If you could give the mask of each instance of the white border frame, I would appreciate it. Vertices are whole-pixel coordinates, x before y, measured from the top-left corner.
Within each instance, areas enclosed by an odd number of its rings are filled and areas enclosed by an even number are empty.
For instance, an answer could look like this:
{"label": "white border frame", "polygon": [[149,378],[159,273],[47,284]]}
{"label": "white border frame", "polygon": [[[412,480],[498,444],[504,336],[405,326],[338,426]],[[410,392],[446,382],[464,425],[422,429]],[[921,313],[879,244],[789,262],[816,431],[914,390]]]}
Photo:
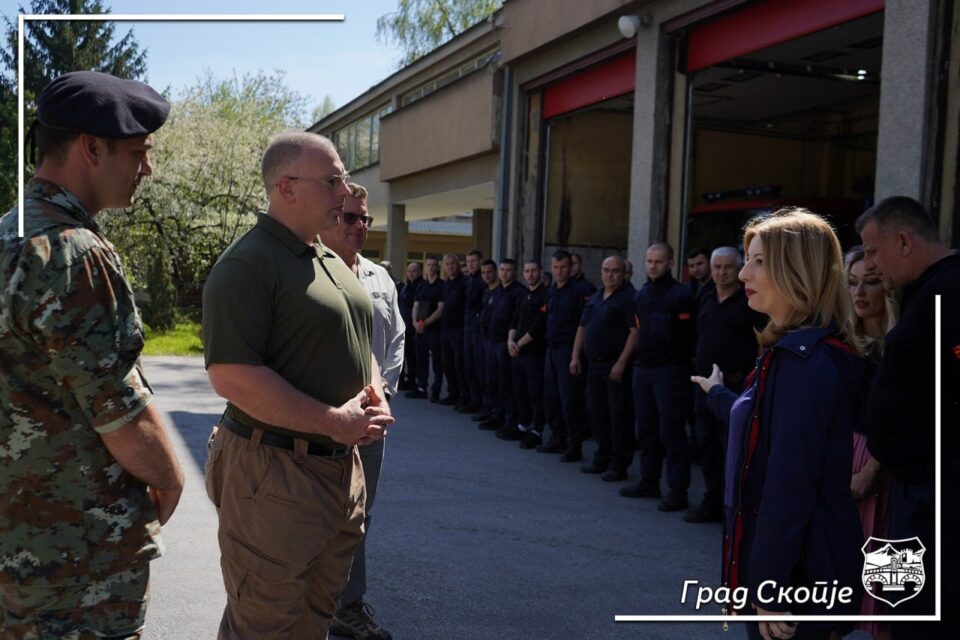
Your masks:
{"label": "white border frame", "polygon": [[18,56],[17,83],[18,91],[18,237],[23,237],[23,196],[25,155],[24,150],[24,92],[23,90],[25,21],[46,21],[155,22],[342,22],[345,18],[345,14],[278,14],[274,15],[256,14],[75,14],[19,14],[17,16],[18,38],[17,48]]}
{"label": "white border frame", "polygon": [[[941,518],[941,492],[940,488],[941,468],[941,296],[937,295],[935,301],[935,538],[936,557],[935,613],[931,615],[881,616],[854,616],[814,615],[802,616],[714,615],[615,615],[615,622],[722,622],[775,621],[804,622],[808,621],[903,622],[941,621]],[[23,238],[24,120],[24,25],[26,21],[104,21],[129,22],[133,21],[174,22],[253,22],[344,21],[345,14],[299,14],[277,15],[239,14],[91,14],[18,14],[18,209],[18,236]]]}

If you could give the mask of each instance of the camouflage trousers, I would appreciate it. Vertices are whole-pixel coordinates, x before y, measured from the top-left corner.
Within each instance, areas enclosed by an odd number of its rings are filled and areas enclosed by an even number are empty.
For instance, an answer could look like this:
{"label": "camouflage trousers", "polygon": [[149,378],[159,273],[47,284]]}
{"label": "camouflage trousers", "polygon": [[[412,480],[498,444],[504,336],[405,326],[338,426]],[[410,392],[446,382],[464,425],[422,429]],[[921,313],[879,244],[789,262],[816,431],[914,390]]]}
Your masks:
{"label": "camouflage trousers", "polygon": [[0,621],[0,637],[4,640],[85,640],[90,639],[139,640],[143,630],[148,598],[149,562],[135,567],[94,580],[85,585],[64,587],[55,586],[27,587],[0,583],[0,609],[3,617]]}

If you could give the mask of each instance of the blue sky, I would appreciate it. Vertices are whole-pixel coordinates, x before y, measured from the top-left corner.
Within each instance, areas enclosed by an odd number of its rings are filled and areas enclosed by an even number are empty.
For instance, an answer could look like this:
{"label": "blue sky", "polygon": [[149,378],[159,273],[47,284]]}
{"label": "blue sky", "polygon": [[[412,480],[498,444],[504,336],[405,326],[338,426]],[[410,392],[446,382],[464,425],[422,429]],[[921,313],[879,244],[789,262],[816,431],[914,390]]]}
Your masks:
{"label": "blue sky", "polygon": [[[286,71],[286,84],[308,98],[309,110],[329,94],[338,108],[395,71],[402,53],[396,47],[383,45],[375,39],[376,18],[395,10],[397,0],[277,0],[269,3],[251,0],[103,0],[113,13],[142,14],[154,13],[171,14],[221,13],[230,14],[345,14],[344,22],[280,23],[235,23],[143,22],[118,24],[117,33],[123,35],[131,26],[140,45],[148,51],[148,81],[159,89],[170,87],[176,91],[190,85],[208,70],[219,78],[260,70],[268,72],[278,69]],[[20,4],[15,0],[0,0],[0,13],[14,17]]]}

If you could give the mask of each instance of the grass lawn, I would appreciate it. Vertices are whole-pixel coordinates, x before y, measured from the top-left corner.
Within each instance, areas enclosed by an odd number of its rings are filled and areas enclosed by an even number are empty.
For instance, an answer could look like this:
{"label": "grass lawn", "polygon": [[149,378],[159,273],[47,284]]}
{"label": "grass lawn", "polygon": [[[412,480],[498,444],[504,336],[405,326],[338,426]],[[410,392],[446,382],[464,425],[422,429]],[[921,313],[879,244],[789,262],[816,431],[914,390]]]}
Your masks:
{"label": "grass lawn", "polygon": [[182,320],[171,330],[165,333],[159,333],[146,326],[146,340],[142,355],[202,355],[203,351],[201,339],[201,323],[191,320]]}

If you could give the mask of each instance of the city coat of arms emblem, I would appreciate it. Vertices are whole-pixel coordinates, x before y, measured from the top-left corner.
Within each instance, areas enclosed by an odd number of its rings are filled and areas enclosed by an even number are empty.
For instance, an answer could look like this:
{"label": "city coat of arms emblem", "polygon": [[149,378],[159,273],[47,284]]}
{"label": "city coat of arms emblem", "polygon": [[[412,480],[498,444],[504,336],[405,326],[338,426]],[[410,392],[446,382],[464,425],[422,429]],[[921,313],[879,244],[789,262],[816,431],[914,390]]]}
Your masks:
{"label": "city coat of arms emblem", "polygon": [[864,556],[862,579],[865,590],[871,597],[884,602],[893,607],[918,595],[925,582],[923,559],[925,548],[921,541],[916,537],[898,540],[887,540],[870,536],[864,544],[861,550]]}

